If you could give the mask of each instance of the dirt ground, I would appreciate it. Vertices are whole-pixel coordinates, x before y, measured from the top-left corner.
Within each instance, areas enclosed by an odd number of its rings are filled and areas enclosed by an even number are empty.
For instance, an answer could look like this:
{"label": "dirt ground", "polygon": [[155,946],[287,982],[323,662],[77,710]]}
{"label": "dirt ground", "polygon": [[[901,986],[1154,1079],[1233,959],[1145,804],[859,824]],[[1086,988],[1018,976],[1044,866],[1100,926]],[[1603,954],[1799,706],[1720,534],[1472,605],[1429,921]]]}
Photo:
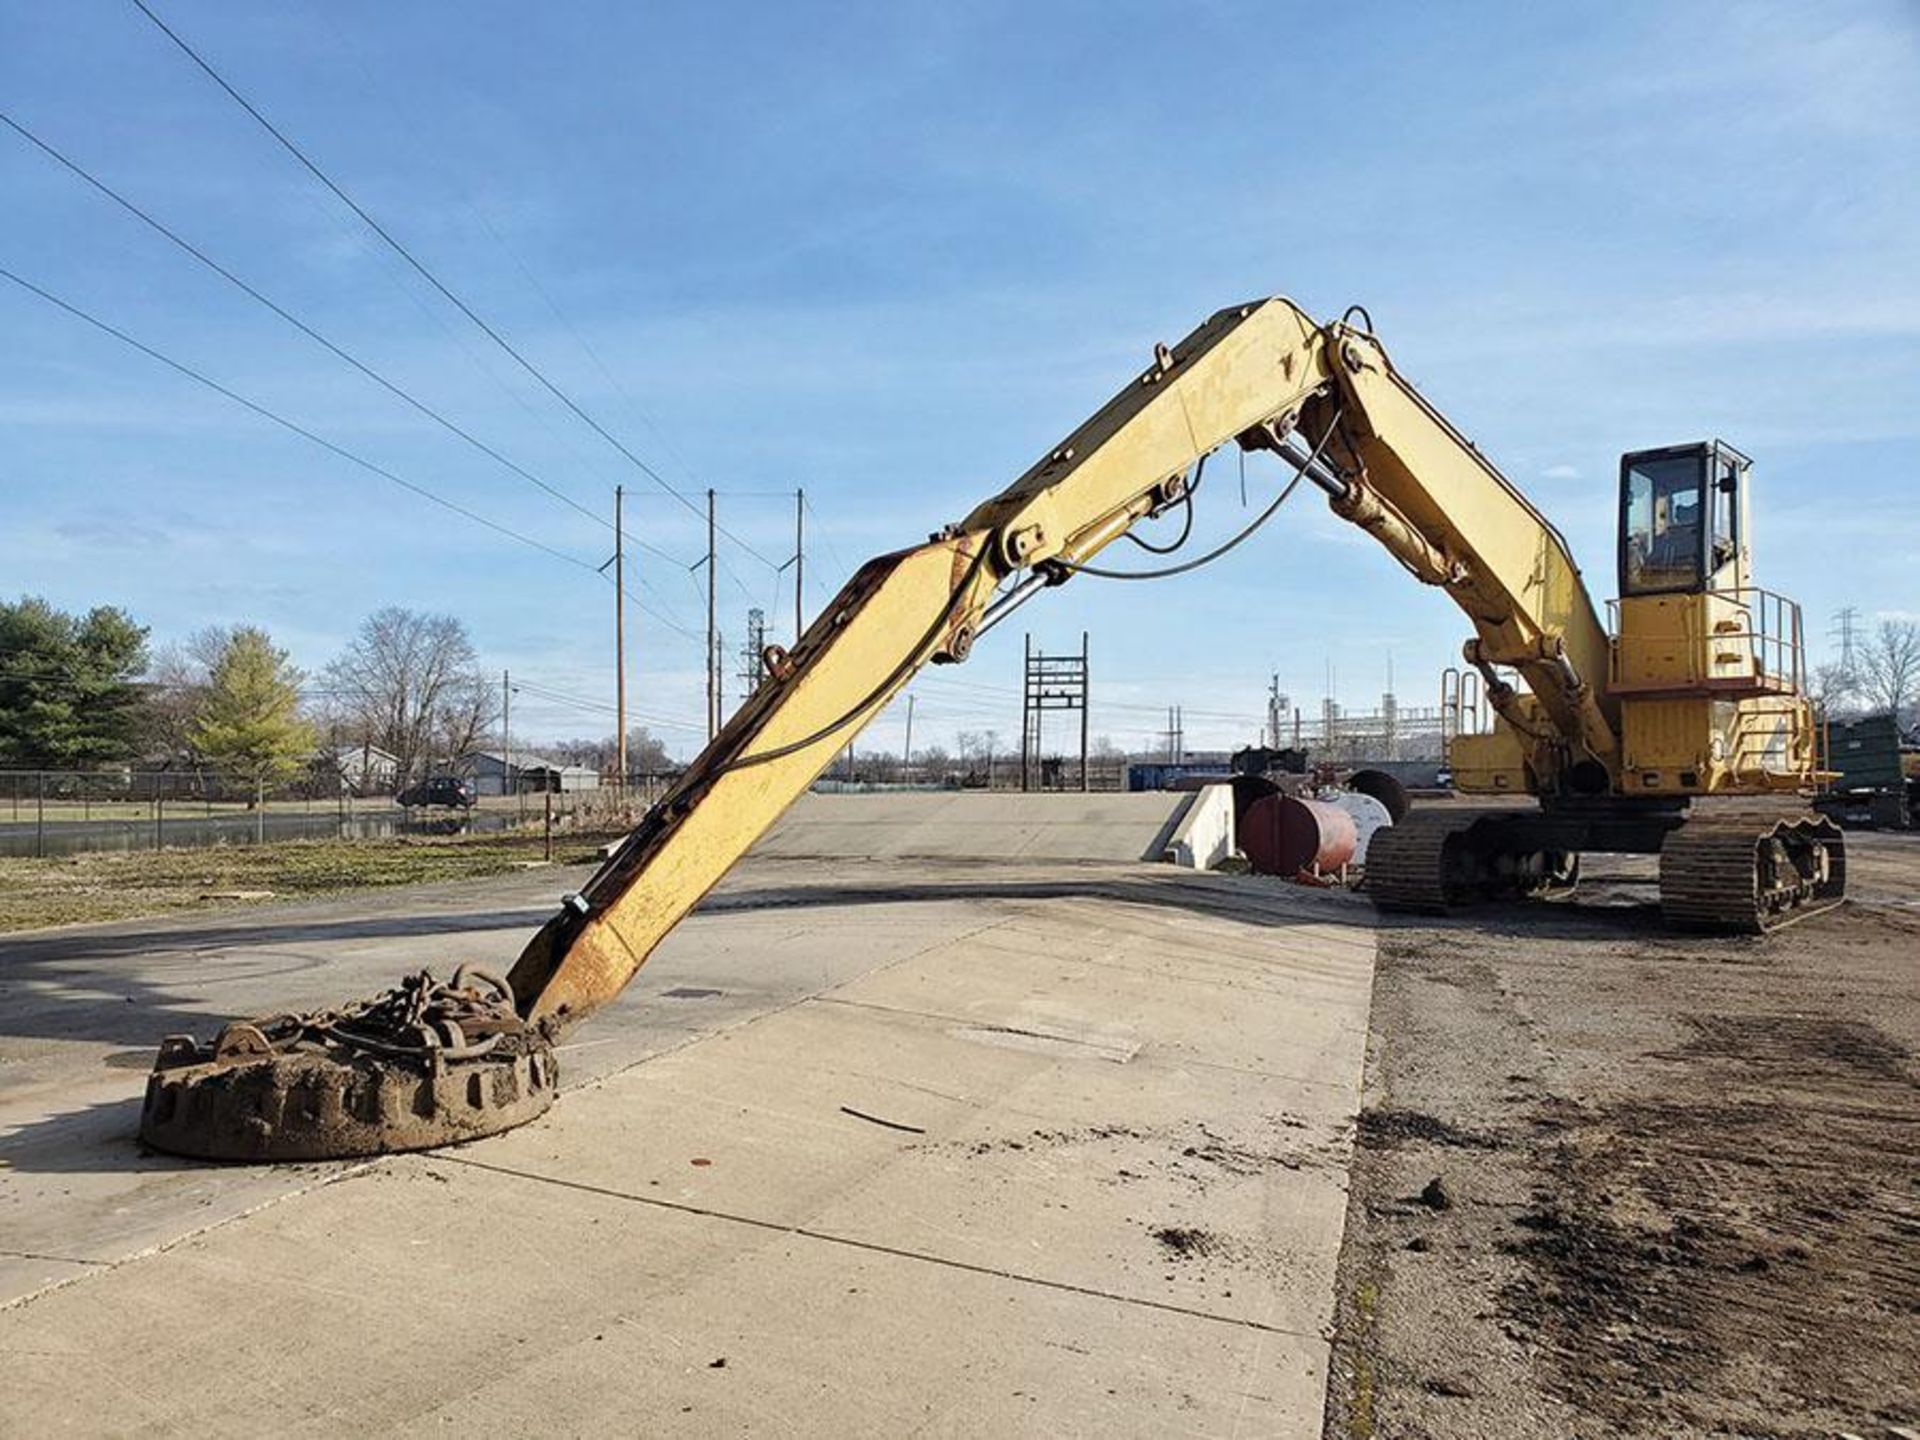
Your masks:
{"label": "dirt ground", "polygon": [[1374,987],[1366,1097],[1353,1176],[1326,1423],[1328,1437],[1832,1436],[1920,1424],[1920,856],[1920,836],[1850,836],[1852,901],[1765,940],[1689,937],[1662,932],[1647,861],[1621,857],[1591,868],[1577,904],[1539,905],[1505,918],[1402,926],[1385,933]]}

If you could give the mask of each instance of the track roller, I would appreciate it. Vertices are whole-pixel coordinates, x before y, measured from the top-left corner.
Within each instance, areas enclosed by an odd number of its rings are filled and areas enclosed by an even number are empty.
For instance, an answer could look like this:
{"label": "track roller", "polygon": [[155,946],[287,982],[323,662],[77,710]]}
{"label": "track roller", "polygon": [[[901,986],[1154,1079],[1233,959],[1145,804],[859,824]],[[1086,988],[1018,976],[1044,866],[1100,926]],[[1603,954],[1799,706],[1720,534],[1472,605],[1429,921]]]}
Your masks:
{"label": "track roller", "polygon": [[1687,929],[1759,934],[1838,906],[1845,894],[1846,864],[1844,836],[1835,822],[1815,814],[1740,815],[1736,813],[1690,818],[1666,838],[1660,853],[1660,886],[1662,911],[1670,924]]}
{"label": "track roller", "polygon": [[1386,911],[1440,914],[1478,903],[1539,897],[1570,892],[1578,882],[1578,852],[1543,848],[1524,826],[1525,816],[1506,810],[1414,813],[1401,823],[1375,832],[1368,849],[1365,885],[1377,908]]}

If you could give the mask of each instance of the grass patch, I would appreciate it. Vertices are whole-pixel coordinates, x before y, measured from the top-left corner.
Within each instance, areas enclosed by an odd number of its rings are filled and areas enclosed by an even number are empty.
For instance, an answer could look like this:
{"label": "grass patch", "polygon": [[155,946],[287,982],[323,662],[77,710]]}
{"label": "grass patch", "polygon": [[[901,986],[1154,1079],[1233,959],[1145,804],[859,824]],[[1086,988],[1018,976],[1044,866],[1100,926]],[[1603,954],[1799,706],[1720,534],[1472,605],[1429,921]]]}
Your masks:
{"label": "grass patch", "polygon": [[[203,898],[220,891],[271,891],[276,899],[490,876],[509,872],[543,856],[540,835],[472,837],[286,841],[259,845],[91,854],[57,858],[0,858],[0,933],[50,926],[127,919],[184,910],[214,910],[257,902]],[[575,835],[555,840],[554,863],[564,865],[595,863],[604,838]]]}

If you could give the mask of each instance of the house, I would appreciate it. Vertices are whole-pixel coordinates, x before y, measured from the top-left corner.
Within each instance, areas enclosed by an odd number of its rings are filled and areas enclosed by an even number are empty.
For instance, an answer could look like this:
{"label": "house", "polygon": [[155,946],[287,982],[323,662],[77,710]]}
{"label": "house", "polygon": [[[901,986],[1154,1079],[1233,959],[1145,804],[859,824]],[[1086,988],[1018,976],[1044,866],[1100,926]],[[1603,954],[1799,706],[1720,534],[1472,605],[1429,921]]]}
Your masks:
{"label": "house", "polygon": [[316,774],[336,782],[343,792],[357,796],[391,795],[398,786],[399,762],[395,755],[370,743],[324,747],[315,758],[314,767]]}
{"label": "house", "polygon": [[463,766],[481,796],[496,796],[520,793],[569,792],[597,789],[601,783],[600,772],[589,767],[565,763],[531,752],[515,751],[510,760],[503,752],[476,750],[466,755]]}
{"label": "house", "polygon": [[576,764],[565,764],[548,773],[554,789],[561,792],[584,791],[598,789],[603,781],[598,769]]}

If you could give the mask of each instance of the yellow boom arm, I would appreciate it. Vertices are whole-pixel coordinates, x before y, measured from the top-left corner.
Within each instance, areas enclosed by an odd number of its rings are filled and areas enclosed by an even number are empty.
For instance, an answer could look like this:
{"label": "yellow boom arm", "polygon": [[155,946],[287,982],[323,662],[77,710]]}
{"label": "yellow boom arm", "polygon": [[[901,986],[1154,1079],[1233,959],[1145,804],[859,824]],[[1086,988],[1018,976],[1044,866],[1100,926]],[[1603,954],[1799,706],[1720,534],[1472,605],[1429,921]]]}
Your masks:
{"label": "yellow boom arm", "polygon": [[1153,365],[1011,486],[923,545],[868,561],[823,611],[790,654],[770,651],[771,675],[603,867],[531,941],[509,976],[521,1013],[569,1026],[620,992],[655,947],[925,663],[963,660],[1004,587],[1064,581],[1137,522],[1179,500],[1194,462],[1228,442],[1276,453],[1329,494],[1335,512],[1369,530],[1420,580],[1444,587],[1476,625],[1469,660],[1519,669],[1533,699],[1497,685],[1494,701],[1524,735],[1536,773],[1550,776],[1574,759],[1615,767],[1616,722],[1593,683],[1605,673],[1608,642],[1565,544],[1550,524],[1397,374],[1370,333],[1344,323],[1322,327],[1283,298],[1220,311],[1173,348],[1157,347]]}

